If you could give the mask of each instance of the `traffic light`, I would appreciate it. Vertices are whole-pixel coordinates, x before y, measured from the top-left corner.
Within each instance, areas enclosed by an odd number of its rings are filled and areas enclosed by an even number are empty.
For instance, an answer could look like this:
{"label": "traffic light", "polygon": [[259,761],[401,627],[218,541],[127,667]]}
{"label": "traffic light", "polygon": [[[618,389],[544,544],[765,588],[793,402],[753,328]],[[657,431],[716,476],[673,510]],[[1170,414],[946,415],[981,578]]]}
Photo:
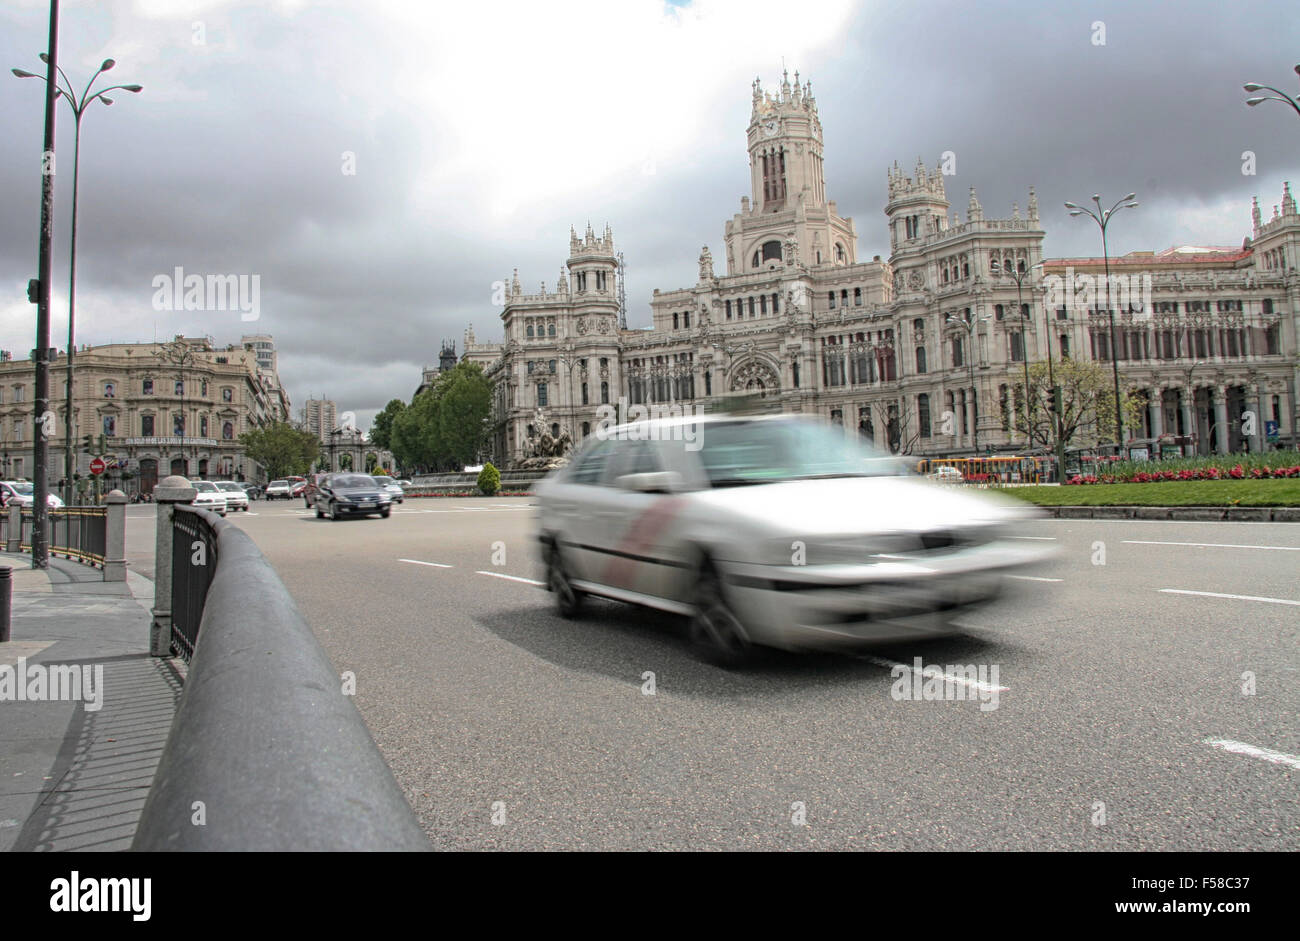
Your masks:
{"label": "traffic light", "polygon": [[1052,389],[1052,409],[1053,413],[1059,416],[1062,414],[1062,391],[1060,386],[1054,386]]}
{"label": "traffic light", "polygon": [[28,283],[28,287],[27,291],[29,302],[35,304],[39,303],[40,285],[39,279],[30,279]]}
{"label": "traffic light", "polygon": [[97,454],[101,456],[106,453],[106,440],[105,435],[101,433],[98,437],[98,442]]}
{"label": "traffic light", "polygon": [[83,454],[93,454],[93,437],[90,433],[83,436],[81,449]]}

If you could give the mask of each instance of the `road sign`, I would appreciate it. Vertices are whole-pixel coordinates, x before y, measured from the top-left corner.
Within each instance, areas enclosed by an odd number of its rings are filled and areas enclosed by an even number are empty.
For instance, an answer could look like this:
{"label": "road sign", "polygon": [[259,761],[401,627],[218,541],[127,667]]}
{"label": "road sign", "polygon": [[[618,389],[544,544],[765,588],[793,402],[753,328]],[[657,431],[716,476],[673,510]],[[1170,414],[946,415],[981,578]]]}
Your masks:
{"label": "road sign", "polygon": [[106,464],[102,459],[97,457],[90,462],[90,473],[97,476],[103,473],[106,468]]}

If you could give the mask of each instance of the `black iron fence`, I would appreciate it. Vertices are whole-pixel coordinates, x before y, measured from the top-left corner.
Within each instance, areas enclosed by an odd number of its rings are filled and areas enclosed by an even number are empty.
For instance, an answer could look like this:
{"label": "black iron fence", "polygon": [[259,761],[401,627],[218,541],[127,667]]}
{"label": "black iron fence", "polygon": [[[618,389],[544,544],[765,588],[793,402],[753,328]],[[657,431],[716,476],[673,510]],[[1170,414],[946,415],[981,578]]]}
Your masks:
{"label": "black iron fence", "polygon": [[[74,560],[100,568],[104,567],[107,544],[107,530],[108,508],[104,506],[76,506],[48,509],[49,545],[49,554],[57,556],[61,555]],[[21,512],[21,542],[20,551],[30,551],[33,520],[33,510],[25,506]]]}
{"label": "black iron fence", "polygon": [[208,592],[216,573],[218,558],[218,528],[227,524],[211,512],[188,505],[177,505],[174,512],[171,569],[171,632],[170,647],[172,654],[188,662],[192,659],[197,642]]}

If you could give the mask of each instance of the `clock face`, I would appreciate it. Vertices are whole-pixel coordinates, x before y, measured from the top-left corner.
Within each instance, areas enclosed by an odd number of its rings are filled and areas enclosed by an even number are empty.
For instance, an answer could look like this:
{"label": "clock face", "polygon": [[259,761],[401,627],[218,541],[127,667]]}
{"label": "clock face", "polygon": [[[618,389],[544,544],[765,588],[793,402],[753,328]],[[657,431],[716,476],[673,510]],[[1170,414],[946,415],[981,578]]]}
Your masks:
{"label": "clock face", "polygon": [[763,129],[765,136],[770,137],[775,136],[777,133],[780,125],[776,119],[769,119],[763,124]]}

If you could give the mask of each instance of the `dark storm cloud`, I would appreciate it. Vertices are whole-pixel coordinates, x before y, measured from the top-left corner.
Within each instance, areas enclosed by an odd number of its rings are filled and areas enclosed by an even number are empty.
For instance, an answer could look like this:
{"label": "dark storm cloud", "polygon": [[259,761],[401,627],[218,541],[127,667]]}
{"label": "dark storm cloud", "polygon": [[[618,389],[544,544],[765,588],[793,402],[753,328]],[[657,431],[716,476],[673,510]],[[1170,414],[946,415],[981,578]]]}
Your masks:
{"label": "dark storm cloud", "polygon": [[[450,179],[438,172],[467,141],[445,115],[377,79],[387,56],[372,20],[333,11],[293,19],[240,10],[230,30],[251,38],[233,59],[183,59],[172,49],[145,67],[120,57],[114,81],[141,81],[147,90],[89,114],[84,125],[78,271],[79,336],[88,343],[199,332],[226,344],[254,331],[274,334],[292,401],[325,393],[364,419],[394,397],[408,398],[444,337],[458,342],[471,322],[481,343],[501,339],[491,286],[518,268],[525,291],[553,287],[567,251],[569,226],[611,226],[628,264],[631,325],[648,324],[651,292],[693,285],[700,246],[708,243],[720,271],[725,265],[721,232],[749,187],[743,133],[749,117],[749,87],[743,80],[710,111],[707,134],[683,143],[672,126],[656,130],[673,144],[651,168],[630,162],[597,186],[538,199],[495,215],[485,209],[500,194],[471,171]],[[1292,67],[1300,58],[1300,30],[1290,4],[1130,3],[1038,4],[919,3],[866,6],[810,61],[787,63],[813,82],[825,131],[828,193],[858,226],[860,258],[889,254],[883,215],[887,166],[896,161],[910,175],[919,154],[932,169],[946,150],[956,154],[957,174],[945,180],[953,211],[964,221],[971,184],[989,217],[1005,217],[1035,184],[1051,255],[1097,254],[1100,239],[1092,223],[1067,217],[1061,203],[1137,192],[1142,206],[1115,222],[1111,250],[1157,249],[1193,240],[1236,245],[1248,232],[1250,194],[1258,193],[1267,216],[1285,178],[1299,182],[1300,119],[1276,102],[1249,110],[1241,84],[1252,79],[1300,91]],[[38,81],[0,80],[0,214],[1,346],[22,351],[31,346],[30,313],[21,292],[35,268],[41,115]],[[152,279],[181,265],[187,272],[259,274],[262,319],[244,324],[233,314],[154,312]],[[37,70],[45,13],[36,5],[0,14],[0,64]],[[528,142],[584,161],[592,144],[561,118],[582,102],[566,88],[535,90],[520,76],[526,107],[556,107],[553,139]],[[62,63],[83,76],[110,30],[83,6],[67,11]],[[770,52],[728,48],[718,56],[754,58],[749,67],[771,89],[780,78]],[[60,173],[70,177],[72,124],[60,110]],[[60,175],[58,239],[66,240],[69,189]],[[66,290],[66,241],[57,249],[58,290]],[[1256,153],[1259,176],[1243,177],[1241,153]],[[1235,207],[1225,226],[1207,229],[1226,203]],[[490,148],[519,146],[505,137],[470,144]],[[356,175],[342,173],[343,152],[356,154]],[[483,74],[512,64],[484,55]],[[639,83],[650,78],[630,75],[606,80]],[[66,313],[55,307],[55,335]],[[1106,44],[1093,44],[1101,22]]]}

